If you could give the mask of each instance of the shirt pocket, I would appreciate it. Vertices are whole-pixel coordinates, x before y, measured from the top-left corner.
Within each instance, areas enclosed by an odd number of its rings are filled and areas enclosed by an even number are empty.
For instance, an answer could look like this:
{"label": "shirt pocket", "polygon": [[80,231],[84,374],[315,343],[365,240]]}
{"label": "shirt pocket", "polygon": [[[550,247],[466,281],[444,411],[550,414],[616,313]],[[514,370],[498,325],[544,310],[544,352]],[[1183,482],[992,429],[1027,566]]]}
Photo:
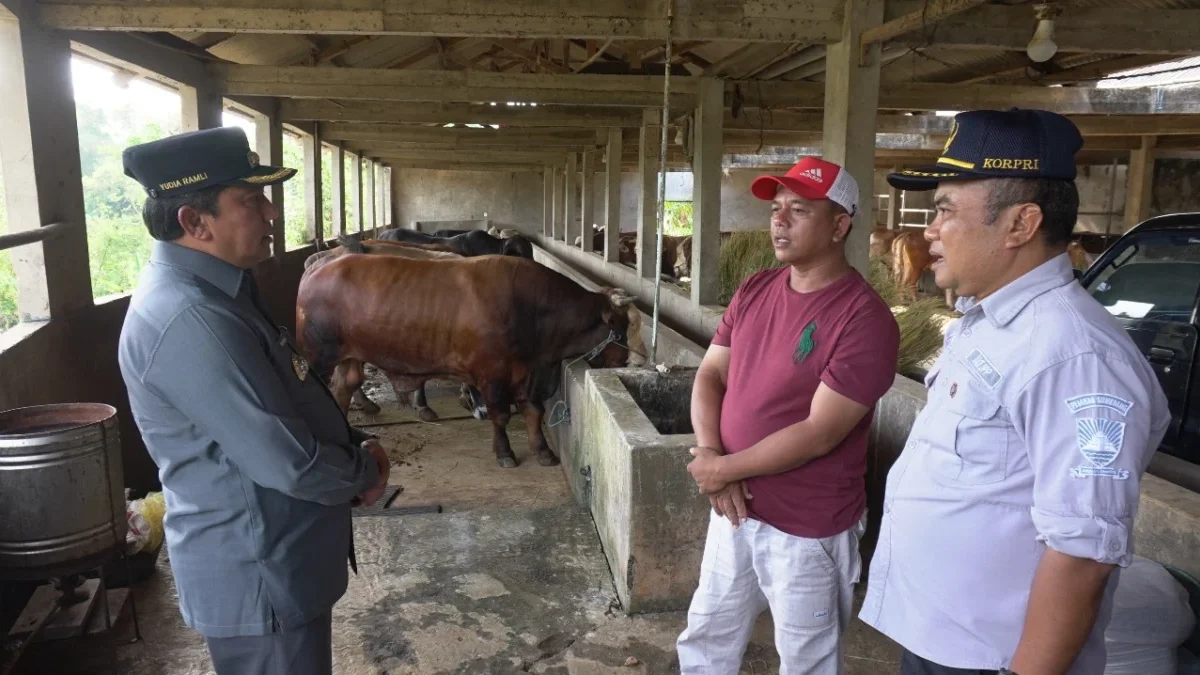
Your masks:
{"label": "shirt pocket", "polygon": [[968,377],[960,382],[954,395],[946,397],[945,408],[947,416],[946,425],[952,429],[952,454],[944,453],[937,469],[940,477],[958,485],[983,485],[1001,482],[1008,477],[1008,456],[1013,445],[1013,433],[1006,413],[997,398]]}

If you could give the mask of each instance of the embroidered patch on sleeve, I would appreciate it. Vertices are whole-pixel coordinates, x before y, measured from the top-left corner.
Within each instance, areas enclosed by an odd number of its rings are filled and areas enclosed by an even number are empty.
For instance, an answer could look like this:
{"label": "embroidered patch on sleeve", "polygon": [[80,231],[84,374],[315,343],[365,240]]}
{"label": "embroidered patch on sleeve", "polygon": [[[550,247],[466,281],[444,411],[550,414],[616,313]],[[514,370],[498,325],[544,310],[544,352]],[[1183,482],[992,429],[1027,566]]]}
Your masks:
{"label": "embroidered patch on sleeve", "polygon": [[983,353],[978,349],[974,349],[967,357],[966,363],[971,371],[978,377],[990,388],[995,388],[998,383],[1002,380],[1003,376]]}
{"label": "embroidered patch on sleeve", "polygon": [[1092,393],[1069,398],[1064,401],[1072,413],[1078,413],[1084,410],[1095,408],[1106,408],[1127,416],[1134,402],[1112,395],[1100,393]]}
{"label": "embroidered patch on sleeve", "polygon": [[1109,466],[1115,460],[1122,450],[1126,423],[1114,420],[1097,418],[1077,419],[1077,448],[1091,466],[1078,466],[1071,469],[1071,475],[1075,478],[1098,477],[1108,477],[1119,480],[1128,479],[1129,470]]}

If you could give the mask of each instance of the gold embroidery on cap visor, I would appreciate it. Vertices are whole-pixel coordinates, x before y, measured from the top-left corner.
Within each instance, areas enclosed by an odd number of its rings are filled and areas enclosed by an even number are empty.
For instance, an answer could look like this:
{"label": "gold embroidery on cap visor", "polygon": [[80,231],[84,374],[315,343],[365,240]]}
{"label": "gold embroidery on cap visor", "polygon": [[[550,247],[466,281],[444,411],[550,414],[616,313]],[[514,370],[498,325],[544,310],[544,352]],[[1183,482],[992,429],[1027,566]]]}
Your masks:
{"label": "gold embroidery on cap visor", "polygon": [[953,178],[962,175],[957,172],[929,172],[914,170],[901,170],[897,175],[904,176],[931,178]]}
{"label": "gold embroidery on cap visor", "polygon": [[282,168],[275,172],[270,174],[259,176],[247,176],[240,179],[245,182],[256,184],[269,183],[289,176],[294,174],[296,170],[289,168]]}

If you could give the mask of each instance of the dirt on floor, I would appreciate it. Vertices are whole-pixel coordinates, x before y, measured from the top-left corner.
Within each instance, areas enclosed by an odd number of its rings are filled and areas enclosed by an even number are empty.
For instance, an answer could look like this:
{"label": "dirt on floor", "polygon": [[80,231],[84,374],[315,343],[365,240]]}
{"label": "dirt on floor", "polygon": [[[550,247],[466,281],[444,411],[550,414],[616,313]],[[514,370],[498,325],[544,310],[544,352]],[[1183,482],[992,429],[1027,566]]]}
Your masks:
{"label": "dirt on floor", "polygon": [[[420,422],[410,407],[399,410],[386,384],[370,394],[385,410],[371,421],[355,411],[351,420],[378,434],[393,460],[390,484],[403,488],[389,508],[359,509],[354,520],[359,575],[351,577],[349,589],[334,611],[334,661],[338,675],[499,675],[529,673],[580,675],[679,673],[673,644],[687,620],[683,612],[630,617],[622,613],[591,516],[571,499],[560,467],[539,467],[527,446],[523,418],[515,415],[508,429],[520,465],[514,469],[500,469],[491,450],[492,423],[471,418],[457,402],[457,388],[428,389],[429,403],[443,418],[435,423]],[[203,640],[181,622],[166,550],[153,576],[135,588],[143,642],[125,644],[133,633],[128,607],[109,634],[32,645],[14,675],[209,675],[212,671]],[[857,621],[847,636],[847,674],[860,675],[897,672],[895,647]],[[741,673],[778,673],[769,615],[760,616]],[[396,516],[396,507],[441,505],[442,511]]]}

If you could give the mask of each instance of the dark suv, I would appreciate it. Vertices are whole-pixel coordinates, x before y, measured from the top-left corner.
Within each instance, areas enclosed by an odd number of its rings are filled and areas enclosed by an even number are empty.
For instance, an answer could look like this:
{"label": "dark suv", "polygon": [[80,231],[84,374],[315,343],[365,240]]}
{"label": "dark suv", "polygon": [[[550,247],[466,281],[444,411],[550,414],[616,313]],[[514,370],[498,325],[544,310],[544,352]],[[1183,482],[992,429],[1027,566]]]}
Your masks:
{"label": "dark suv", "polygon": [[1083,272],[1076,272],[1081,284],[1123,324],[1128,333],[1152,365],[1168,399],[1173,421],[1159,450],[1194,465],[1200,465],[1200,396],[1193,384],[1200,383],[1200,363],[1197,359],[1198,312],[1200,308],[1200,213],[1182,213],[1155,217],[1140,223],[1123,235]]}

